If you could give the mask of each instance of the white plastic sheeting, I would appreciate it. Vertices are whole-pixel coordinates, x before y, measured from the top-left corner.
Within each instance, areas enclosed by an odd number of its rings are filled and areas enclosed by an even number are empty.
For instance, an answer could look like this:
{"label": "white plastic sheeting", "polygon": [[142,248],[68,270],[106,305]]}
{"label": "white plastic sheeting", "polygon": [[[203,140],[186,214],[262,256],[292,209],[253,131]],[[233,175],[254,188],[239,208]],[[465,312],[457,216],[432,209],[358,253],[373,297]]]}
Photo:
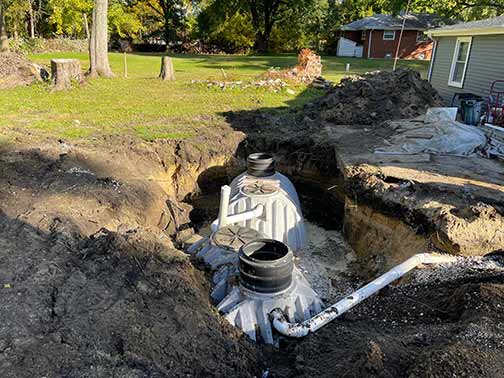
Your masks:
{"label": "white plastic sheeting", "polygon": [[483,149],[487,142],[484,132],[474,126],[467,125],[453,120],[448,112],[430,112],[423,123],[419,123],[420,127],[416,129],[412,129],[396,135],[389,141],[391,145],[385,147],[377,148],[374,153],[391,154],[414,154],[427,153],[445,155],[467,156],[479,149]]}

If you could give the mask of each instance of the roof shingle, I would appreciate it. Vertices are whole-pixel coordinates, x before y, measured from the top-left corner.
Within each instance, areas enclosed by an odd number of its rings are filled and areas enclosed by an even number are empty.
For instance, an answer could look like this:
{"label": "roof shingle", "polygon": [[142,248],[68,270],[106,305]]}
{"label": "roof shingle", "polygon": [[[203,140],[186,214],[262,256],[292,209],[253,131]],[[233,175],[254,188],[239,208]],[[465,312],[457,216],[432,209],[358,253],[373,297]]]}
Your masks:
{"label": "roof shingle", "polygon": [[399,30],[402,28],[403,20],[406,19],[405,24],[405,29],[410,30],[426,30],[443,24],[447,21],[440,16],[433,14],[412,14],[395,16],[383,14],[375,14],[375,15],[364,18],[345,25],[341,27],[341,30],[351,31],[364,30]]}
{"label": "roof shingle", "polygon": [[432,30],[433,33],[440,32],[448,31],[465,30],[475,29],[496,28],[504,28],[504,16],[500,16],[498,17],[481,20],[455,24],[438,28]]}

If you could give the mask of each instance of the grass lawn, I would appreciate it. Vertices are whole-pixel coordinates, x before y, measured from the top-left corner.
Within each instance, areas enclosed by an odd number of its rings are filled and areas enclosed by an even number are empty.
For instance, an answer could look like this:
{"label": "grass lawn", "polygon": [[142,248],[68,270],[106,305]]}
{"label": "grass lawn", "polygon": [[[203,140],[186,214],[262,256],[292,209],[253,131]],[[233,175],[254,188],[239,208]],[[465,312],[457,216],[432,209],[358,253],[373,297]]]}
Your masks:
{"label": "grass lawn", "polygon": [[[221,67],[231,80],[252,80],[271,67],[286,67],[296,64],[296,56],[291,54],[256,56],[198,56],[182,55],[174,57],[174,65],[177,82],[161,82],[156,78],[159,71],[160,59],[157,55],[128,54],[128,79],[123,78],[123,54],[111,53],[110,61],[117,78],[92,80],[83,86],[69,91],[51,93],[47,84],[41,84],[0,91],[0,108],[2,112],[0,119],[0,142],[6,143],[16,135],[29,133],[34,136],[39,136],[69,139],[90,139],[94,136],[128,133],[149,140],[160,138],[184,138],[195,134],[202,127],[208,127],[224,121],[221,113],[227,111],[277,107],[300,106],[322,92],[302,86],[291,87],[296,93],[291,95],[285,90],[274,92],[266,88],[226,89],[208,88],[204,85],[190,84],[190,80],[222,79]],[[324,77],[337,82],[343,77],[346,63],[351,63],[351,74],[380,69],[392,69],[392,60],[368,60],[351,58],[323,57]],[[87,69],[87,54],[73,53],[53,53],[49,54],[37,54],[30,57],[33,61],[48,65],[51,58],[79,58]],[[426,75],[428,62],[414,61],[401,61],[399,65],[414,68]]]}

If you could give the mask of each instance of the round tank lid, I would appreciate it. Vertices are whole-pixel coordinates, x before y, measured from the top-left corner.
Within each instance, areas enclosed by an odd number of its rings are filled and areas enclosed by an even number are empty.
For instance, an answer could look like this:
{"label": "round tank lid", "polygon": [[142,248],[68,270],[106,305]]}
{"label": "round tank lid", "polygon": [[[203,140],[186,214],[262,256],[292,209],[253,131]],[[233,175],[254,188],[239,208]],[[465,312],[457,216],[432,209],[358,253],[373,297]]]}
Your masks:
{"label": "round tank lid", "polygon": [[253,196],[266,196],[274,194],[278,191],[278,182],[269,180],[259,180],[252,182],[248,183],[241,189],[243,194]]}
{"label": "round tank lid", "polygon": [[249,228],[236,225],[232,224],[221,228],[213,234],[212,239],[213,243],[218,246],[222,248],[237,251],[245,244],[253,240],[259,239],[264,237],[264,235],[257,231]]}

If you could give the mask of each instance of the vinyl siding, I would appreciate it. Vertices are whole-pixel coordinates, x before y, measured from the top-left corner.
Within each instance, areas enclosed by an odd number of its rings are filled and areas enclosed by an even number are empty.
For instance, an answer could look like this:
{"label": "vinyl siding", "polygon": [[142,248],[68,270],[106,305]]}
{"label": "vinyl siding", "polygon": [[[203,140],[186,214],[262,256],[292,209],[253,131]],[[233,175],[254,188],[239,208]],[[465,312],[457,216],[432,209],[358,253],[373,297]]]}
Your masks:
{"label": "vinyl siding", "polygon": [[438,43],[433,63],[431,79],[431,84],[435,87],[448,105],[450,103],[454,93],[468,92],[480,95],[484,97],[488,95],[492,81],[499,79],[504,80],[504,35],[491,35],[487,36],[473,36],[466,74],[463,86],[462,88],[453,87],[448,85],[448,82],[452,60],[457,37],[442,37],[438,38]]}

